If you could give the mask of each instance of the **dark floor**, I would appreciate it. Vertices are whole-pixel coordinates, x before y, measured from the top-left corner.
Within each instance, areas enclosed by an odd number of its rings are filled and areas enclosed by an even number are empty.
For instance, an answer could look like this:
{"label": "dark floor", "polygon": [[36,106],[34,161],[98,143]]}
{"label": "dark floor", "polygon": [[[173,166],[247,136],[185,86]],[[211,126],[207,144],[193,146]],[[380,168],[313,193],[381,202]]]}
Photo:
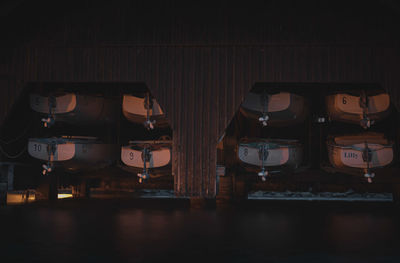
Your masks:
{"label": "dark floor", "polygon": [[365,262],[400,262],[400,213],[390,204],[329,203],[325,202],[278,202],[252,201],[235,208],[225,208],[198,210],[190,209],[186,201],[150,200],[139,201],[125,200],[61,200],[51,203],[36,203],[28,205],[0,208],[0,262],[192,262]]}

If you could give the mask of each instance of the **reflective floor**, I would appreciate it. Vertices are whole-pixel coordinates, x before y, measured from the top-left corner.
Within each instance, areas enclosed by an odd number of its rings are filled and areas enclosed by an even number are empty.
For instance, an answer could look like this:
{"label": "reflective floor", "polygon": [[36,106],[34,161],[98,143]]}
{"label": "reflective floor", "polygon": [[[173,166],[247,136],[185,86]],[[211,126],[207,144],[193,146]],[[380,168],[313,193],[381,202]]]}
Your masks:
{"label": "reflective floor", "polygon": [[368,204],[346,203],[250,201],[239,207],[198,210],[190,209],[186,201],[152,200],[137,201],[127,200],[60,200],[52,203],[38,203],[0,208],[0,262],[216,262],[396,262],[400,262],[400,213],[390,204]]}

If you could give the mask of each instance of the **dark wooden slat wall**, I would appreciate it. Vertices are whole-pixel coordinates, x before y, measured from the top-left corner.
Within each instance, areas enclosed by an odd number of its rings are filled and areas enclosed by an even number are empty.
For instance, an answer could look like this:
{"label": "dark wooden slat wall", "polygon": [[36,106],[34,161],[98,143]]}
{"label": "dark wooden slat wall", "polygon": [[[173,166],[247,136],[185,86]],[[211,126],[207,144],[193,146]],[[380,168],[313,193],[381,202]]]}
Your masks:
{"label": "dark wooden slat wall", "polygon": [[21,87],[18,84],[15,78],[15,76],[9,75],[0,75],[0,129],[7,116],[12,109],[14,105],[15,100],[19,97],[21,91]]}
{"label": "dark wooden slat wall", "polygon": [[400,53],[398,27],[398,14],[387,6],[384,1],[363,1],[361,9],[359,3],[342,0],[323,1],[313,0],[300,2],[294,0],[262,1],[236,6],[228,1],[212,1],[190,2],[177,0],[159,1],[135,1],[123,0],[113,3],[97,1],[58,1],[40,0],[26,2],[7,16],[0,19],[0,28],[5,41],[0,42],[0,126],[28,82],[144,82],[160,102],[173,129],[173,169],[176,195],[213,197],[215,193],[216,144],[248,91],[257,82],[327,83],[334,82],[377,83],[388,90],[396,106],[400,110]]}
{"label": "dark wooden slat wall", "polygon": [[73,0],[63,1],[39,0],[35,1],[26,1],[6,17],[0,17],[1,36],[6,38],[0,44],[8,45],[34,43],[39,45],[49,43],[67,46],[94,45],[102,44],[127,45],[232,45],[277,44],[288,43],[295,45],[302,43],[347,43],[355,41],[371,43],[386,43],[393,40],[399,41],[398,28],[398,13],[386,1],[366,0],[361,2],[341,0],[309,0],[300,2],[296,0],[259,0],[236,4],[226,0],[189,2],[180,0],[150,0],[144,1],[118,0],[112,1]]}
{"label": "dark wooden slat wall", "polygon": [[[214,197],[215,191],[216,145],[225,128],[234,115],[244,97],[254,84],[260,82],[326,83],[333,82],[377,83],[388,89],[395,103],[399,104],[399,95],[397,89],[399,82],[398,70],[400,58],[398,49],[392,47],[315,45],[311,46],[273,45],[247,47],[239,46],[224,47],[134,46],[114,47],[27,47],[12,51],[16,55],[6,72],[10,78],[14,78],[24,84],[16,86],[16,81],[1,87],[1,99],[2,107],[10,107],[20,93],[25,84],[31,82],[145,82],[165,110],[173,130],[173,173],[175,177],[175,190],[177,195]],[[8,110],[1,109],[3,116]]]}

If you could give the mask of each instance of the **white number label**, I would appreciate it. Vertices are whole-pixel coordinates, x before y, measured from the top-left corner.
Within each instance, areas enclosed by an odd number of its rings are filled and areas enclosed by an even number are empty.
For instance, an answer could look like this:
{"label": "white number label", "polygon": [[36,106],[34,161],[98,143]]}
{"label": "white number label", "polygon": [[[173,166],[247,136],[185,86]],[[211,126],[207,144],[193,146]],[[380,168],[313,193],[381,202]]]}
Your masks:
{"label": "white number label", "polygon": [[42,148],[43,147],[39,144],[34,144],[34,151],[41,152]]}

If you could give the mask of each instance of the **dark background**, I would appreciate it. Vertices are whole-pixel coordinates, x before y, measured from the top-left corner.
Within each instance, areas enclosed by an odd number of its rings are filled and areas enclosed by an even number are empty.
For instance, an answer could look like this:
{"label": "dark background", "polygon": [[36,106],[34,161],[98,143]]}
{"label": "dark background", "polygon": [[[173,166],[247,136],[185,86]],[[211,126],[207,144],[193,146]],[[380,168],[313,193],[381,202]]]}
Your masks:
{"label": "dark background", "polygon": [[215,193],[216,144],[247,93],[256,83],[372,83],[388,91],[394,104],[399,108],[400,100],[398,89],[400,85],[399,15],[400,7],[396,1],[250,1],[234,4],[229,1],[108,1],[20,1],[4,1],[0,6],[1,47],[0,54],[0,124],[5,128],[12,118],[13,106],[29,83],[47,82],[78,83],[145,83],[165,111],[173,132],[173,173],[175,177],[175,191],[177,195],[213,197]]}

